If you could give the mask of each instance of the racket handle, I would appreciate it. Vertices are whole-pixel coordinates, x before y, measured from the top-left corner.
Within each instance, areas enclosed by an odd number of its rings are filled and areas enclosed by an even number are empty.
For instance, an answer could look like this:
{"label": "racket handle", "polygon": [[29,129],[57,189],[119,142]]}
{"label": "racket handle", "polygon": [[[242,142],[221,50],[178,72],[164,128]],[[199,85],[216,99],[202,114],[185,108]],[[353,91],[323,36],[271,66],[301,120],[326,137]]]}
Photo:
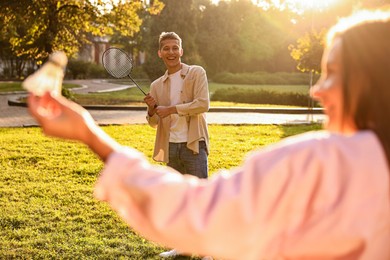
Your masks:
{"label": "racket handle", "polygon": [[133,79],[129,74],[128,76],[140,91],[146,96],[147,95],[141,88]]}
{"label": "racket handle", "polygon": [[[129,74],[128,76],[133,82],[139,90],[141,90],[142,93],[146,96],[147,95],[141,88],[130,76]],[[156,104],[155,103],[154,108],[157,108],[159,106]]]}

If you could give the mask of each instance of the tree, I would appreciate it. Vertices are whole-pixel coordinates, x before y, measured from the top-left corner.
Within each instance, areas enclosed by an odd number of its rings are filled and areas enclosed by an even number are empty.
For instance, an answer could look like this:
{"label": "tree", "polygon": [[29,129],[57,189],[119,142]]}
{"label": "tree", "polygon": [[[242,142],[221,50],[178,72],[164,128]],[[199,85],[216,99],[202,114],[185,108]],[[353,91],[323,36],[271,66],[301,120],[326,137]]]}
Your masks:
{"label": "tree", "polygon": [[268,66],[270,62],[282,46],[286,36],[283,32],[281,24],[264,10],[255,5],[250,1],[236,1],[221,2],[217,5],[212,5],[204,10],[202,16],[199,27],[203,29],[199,31],[198,44],[200,54],[205,61],[208,70],[212,74],[224,71],[237,72],[268,70]]}
{"label": "tree", "polygon": [[306,33],[303,37],[297,40],[297,45],[290,45],[289,49],[294,60],[296,60],[298,69],[303,72],[313,72],[320,73],[321,69],[321,60],[324,49],[324,45],[325,31],[324,29],[319,32],[317,32],[313,29],[310,33]]}
{"label": "tree", "polygon": [[[305,72],[310,72],[310,76],[309,89],[313,86],[314,75],[315,73],[319,74],[321,70],[321,60],[324,49],[325,34],[326,34],[324,29],[319,32],[317,32],[313,29],[310,33],[306,33],[303,37],[297,40],[297,46],[291,45],[289,47],[293,59],[297,61],[297,67],[300,71]],[[310,97],[308,100],[308,106],[311,110],[314,106],[314,102]]]}
{"label": "tree", "polygon": [[143,1],[121,1],[113,6],[112,10],[104,10],[105,5],[104,1],[98,1],[94,4],[87,0],[21,0],[17,1],[10,1],[0,2],[0,24],[7,25],[1,29],[5,31],[8,39],[3,38],[2,40],[8,40],[12,54],[18,57],[22,57],[42,63],[53,50],[64,50],[68,56],[75,55],[81,46],[90,42],[93,36],[109,36],[119,31],[126,36],[131,36],[138,31],[142,22],[140,18],[139,13],[143,11],[154,13],[158,12],[161,3],[157,0],[153,1],[152,5],[146,6]]}
{"label": "tree", "polygon": [[203,62],[198,53],[198,47],[196,43],[197,33],[198,35],[198,19],[200,8],[204,1],[188,0],[162,0],[164,7],[160,14],[150,17],[146,22],[147,27],[144,28],[143,35],[143,44],[148,55],[144,68],[151,80],[156,79],[164,73],[165,68],[161,60],[157,57],[158,45],[158,38],[161,33],[165,31],[174,31],[182,38],[184,53],[182,60],[183,62],[191,64],[202,64]]}

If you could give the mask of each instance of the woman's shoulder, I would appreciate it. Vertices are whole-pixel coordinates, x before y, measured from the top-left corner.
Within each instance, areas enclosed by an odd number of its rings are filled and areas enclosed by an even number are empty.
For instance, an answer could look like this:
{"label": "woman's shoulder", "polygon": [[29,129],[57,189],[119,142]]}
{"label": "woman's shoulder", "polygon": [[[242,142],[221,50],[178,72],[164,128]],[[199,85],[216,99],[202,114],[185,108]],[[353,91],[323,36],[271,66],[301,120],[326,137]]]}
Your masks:
{"label": "woman's shoulder", "polygon": [[253,153],[246,159],[243,165],[243,170],[252,174],[249,175],[268,181],[263,183],[277,183],[281,182],[285,183],[284,188],[291,187],[300,187],[304,188],[306,184],[314,186],[318,184],[317,188],[326,192],[329,190],[338,191],[345,189],[344,184],[344,180],[349,180],[350,187],[362,185],[365,183],[373,183],[377,184],[388,178],[388,168],[386,158],[380,143],[374,133],[369,131],[365,131],[349,136],[334,134],[327,132],[310,132],[285,139],[279,143]]}
{"label": "woman's shoulder", "polygon": [[251,154],[249,157],[256,157],[255,160],[262,158],[266,160],[270,160],[270,158],[278,158],[278,160],[283,160],[287,163],[293,161],[295,165],[304,164],[308,162],[326,165],[333,161],[345,161],[356,160],[356,158],[367,158],[367,152],[383,157],[383,151],[380,142],[373,131],[359,131],[352,135],[344,135],[332,133],[325,131],[313,131],[298,135],[289,137],[288,137],[277,143],[269,146],[256,152]]}
{"label": "woman's shoulder", "polygon": [[333,133],[326,131],[312,131],[294,136],[287,137],[273,147],[284,147],[292,149],[321,149],[326,147],[331,148],[331,147],[336,148],[349,147],[353,148],[360,147],[367,147],[371,145],[379,145],[379,141],[374,132],[370,131],[357,131],[356,133],[348,135]]}

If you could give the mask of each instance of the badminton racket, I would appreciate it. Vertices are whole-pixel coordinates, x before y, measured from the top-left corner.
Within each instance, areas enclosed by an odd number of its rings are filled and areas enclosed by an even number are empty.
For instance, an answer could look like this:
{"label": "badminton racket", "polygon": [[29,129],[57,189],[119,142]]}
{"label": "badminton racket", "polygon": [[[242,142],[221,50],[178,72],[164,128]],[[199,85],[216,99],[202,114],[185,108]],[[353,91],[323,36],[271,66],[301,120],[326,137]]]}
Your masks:
{"label": "badminton racket", "polygon": [[131,57],[127,53],[121,49],[112,47],[107,49],[102,56],[102,63],[105,69],[109,74],[115,78],[120,79],[127,77],[129,77],[136,86],[145,96],[147,95],[137,83],[132,79],[131,74],[133,67],[133,61]]}

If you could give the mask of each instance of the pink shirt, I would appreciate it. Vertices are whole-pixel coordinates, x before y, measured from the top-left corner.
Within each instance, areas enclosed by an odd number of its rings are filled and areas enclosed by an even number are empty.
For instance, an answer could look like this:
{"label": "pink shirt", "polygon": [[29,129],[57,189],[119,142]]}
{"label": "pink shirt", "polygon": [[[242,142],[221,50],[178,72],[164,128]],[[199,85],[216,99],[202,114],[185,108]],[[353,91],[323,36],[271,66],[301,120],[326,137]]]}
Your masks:
{"label": "pink shirt", "polygon": [[111,155],[96,186],[95,194],[97,198],[107,201],[132,228],[148,239],[183,252],[212,256],[224,259],[362,259],[372,260],[390,259],[390,206],[389,173],[385,156],[377,137],[371,131],[362,131],[349,137],[329,133],[321,131],[288,138],[277,144],[252,153],[242,166],[231,171],[213,175],[208,181],[175,173],[169,168],[150,164],[138,151],[128,148]]}

